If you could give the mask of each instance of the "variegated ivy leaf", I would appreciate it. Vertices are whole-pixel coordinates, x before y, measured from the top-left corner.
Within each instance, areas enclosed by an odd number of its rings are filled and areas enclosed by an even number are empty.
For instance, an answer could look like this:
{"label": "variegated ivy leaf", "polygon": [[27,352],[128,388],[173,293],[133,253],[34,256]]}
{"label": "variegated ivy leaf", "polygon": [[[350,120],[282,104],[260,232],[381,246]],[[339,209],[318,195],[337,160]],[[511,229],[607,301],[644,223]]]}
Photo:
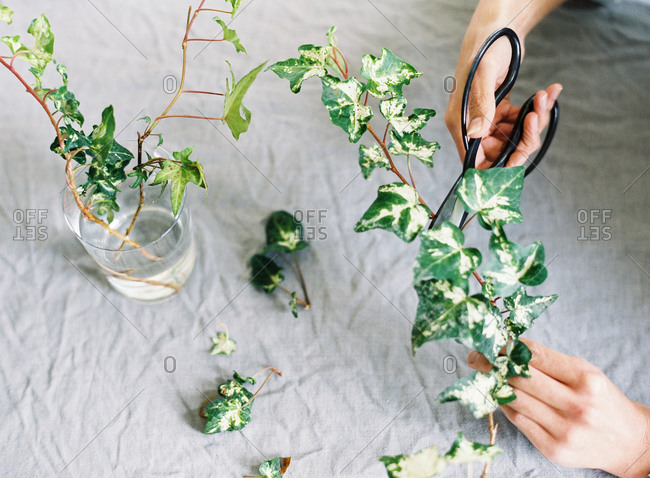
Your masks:
{"label": "variegated ivy leaf", "polygon": [[379,102],[380,111],[384,118],[389,121],[389,122],[395,118],[402,118],[407,105],[407,100],[402,96],[395,96],[393,97]]}
{"label": "variegated ivy leaf", "polygon": [[219,387],[219,393],[221,396],[214,399],[206,406],[205,411],[208,420],[204,429],[204,433],[209,434],[243,429],[250,422],[251,416],[251,399],[254,395],[244,387],[239,374],[235,373],[235,380],[230,380]]}
{"label": "variegated ivy leaf", "polygon": [[361,74],[368,81],[367,86],[369,92],[374,96],[382,98],[387,94],[394,96],[402,96],[402,90],[404,85],[408,85],[411,79],[423,75],[411,65],[402,60],[393,54],[390,50],[383,48],[381,59],[369,54],[362,57],[362,63]]}
{"label": "variegated ivy leaf", "polygon": [[266,244],[265,253],[269,250],[281,253],[292,253],[309,247],[308,243],[302,239],[303,235],[303,227],[301,222],[296,219],[293,215],[286,211],[275,211],[270,215],[265,227],[266,237]]}
{"label": "variegated ivy leaf", "polygon": [[395,130],[398,134],[411,133],[421,130],[427,124],[428,120],[435,116],[436,111],[432,109],[418,108],[414,109],[412,114],[408,117],[403,115],[407,104],[406,100],[402,96],[397,96],[380,102],[380,110],[383,116],[387,119],[389,123]]}
{"label": "variegated ivy leaf", "polygon": [[518,337],[530,327],[535,319],[541,315],[557,298],[556,294],[548,296],[528,296],[524,287],[520,287],[509,297],[504,298],[504,302],[505,308],[511,312],[505,323],[507,328],[514,337]]}
{"label": "variegated ivy leaf", "polygon": [[426,342],[444,339],[454,339],[470,348],[474,348],[485,355],[490,361],[494,360],[503,346],[507,343],[507,334],[500,328],[501,318],[499,311],[482,295],[467,296],[468,286],[467,280],[462,280],[462,286],[457,286],[447,280],[428,280],[416,284],[415,288],[419,299],[416,317],[411,336],[413,353]]}
{"label": "variegated ivy leaf", "polygon": [[272,259],[260,254],[256,254],[251,257],[250,263],[252,268],[252,275],[251,284],[263,290],[268,294],[272,293],[278,285],[284,280],[284,276],[282,273],[282,268],[275,263]]}
{"label": "variegated ivy leaf", "polygon": [[214,17],[214,19],[219,25],[222,28],[223,40],[232,43],[235,48],[236,48],[236,52],[240,52],[247,53],[244,47],[241,43],[239,38],[235,30],[228,28],[225,22],[218,17]]}
{"label": "variegated ivy leaf", "polygon": [[464,438],[463,433],[459,432],[456,439],[447,453],[442,457],[436,447],[432,446],[410,455],[384,456],[380,458],[386,467],[389,478],[428,478],[442,472],[448,464],[454,464],[476,462],[490,463],[496,455],[502,453],[501,449],[493,445],[486,445],[469,441]]}
{"label": "variegated ivy leaf", "polygon": [[373,145],[371,148],[364,145],[360,145],[359,150],[359,164],[364,178],[368,180],[373,171],[378,168],[382,168],[390,171],[390,164],[379,145]]}
{"label": "variegated ivy leaf", "polygon": [[513,389],[507,383],[504,378],[493,369],[489,373],[475,372],[469,377],[463,377],[445,389],[436,399],[440,403],[455,401],[459,401],[466,406],[476,418],[480,418],[493,411],[500,405],[504,405],[516,399]]}
{"label": "variegated ivy leaf", "polygon": [[237,349],[237,345],[234,340],[229,338],[228,334],[224,332],[218,332],[216,336],[210,338],[213,344],[211,352],[212,355],[230,355]]}
{"label": "variegated ivy leaf", "polygon": [[428,167],[433,167],[433,155],[440,147],[439,143],[426,141],[419,133],[415,132],[400,134],[393,130],[390,131],[391,143],[389,149],[390,154],[399,155],[413,156],[417,158]]}
{"label": "variegated ivy leaf", "polygon": [[12,24],[12,16],[14,12],[8,7],[1,5],[0,6],[0,21],[2,21],[8,24]]}
{"label": "variegated ivy leaf", "polygon": [[495,457],[504,452],[500,448],[494,445],[486,445],[475,442],[471,442],[464,438],[464,434],[459,432],[456,439],[445,456],[447,463],[452,464],[478,462],[487,463],[491,463]]}
{"label": "variegated ivy leaf", "polygon": [[[500,357],[496,360],[506,358],[506,371],[499,370],[499,373],[506,378],[517,376],[520,376],[530,378],[529,367],[529,363],[532,357],[532,353],[525,343],[519,340],[513,340],[507,347],[507,353],[506,357]],[[499,368],[496,361],[495,360],[495,367]]]}
{"label": "variegated ivy leaf", "polygon": [[367,130],[367,124],[373,115],[371,108],[363,104],[361,100],[361,95],[365,90],[364,86],[356,78],[352,77],[345,80],[341,80],[329,75],[321,77],[322,85],[322,101],[328,111],[332,123],[337,126],[341,127],[349,136],[350,142],[356,143]]}
{"label": "variegated ivy leaf", "polygon": [[327,73],[326,66],[332,51],[332,47],[324,47],[308,44],[300,46],[298,50],[301,56],[297,59],[293,58],[273,64],[267,69],[272,71],[281,78],[289,80],[290,88],[293,93],[298,93],[304,81],[313,77],[324,77]]}
{"label": "variegated ivy leaf", "polygon": [[363,232],[371,229],[378,228],[394,232],[397,236],[406,242],[411,242],[428,220],[430,212],[425,206],[419,204],[417,191],[409,185],[398,183],[392,183],[379,187],[377,198],[354,227],[355,232]]}
{"label": "variegated ivy leaf", "polygon": [[259,472],[261,475],[261,477],[268,478],[281,478],[286,472],[289,466],[291,461],[291,457],[278,457],[271,460],[265,461],[259,468]]}
{"label": "variegated ivy leaf", "polygon": [[463,247],[465,239],[461,230],[450,222],[446,221],[436,228],[421,233],[421,244],[414,270],[414,283],[430,279],[448,279],[459,286],[481,263],[481,253],[476,249]]}
{"label": "variegated ivy leaf", "polygon": [[492,260],[484,269],[485,276],[493,281],[495,293],[502,297],[507,297],[514,293],[521,284],[534,286],[542,283],[547,278],[547,271],[544,265],[545,254],[543,244],[538,241],[524,248],[515,243],[508,241],[502,228],[497,224],[492,233],[489,244]]}
{"label": "variegated ivy leaf", "polygon": [[471,213],[477,213],[481,226],[490,230],[495,222],[503,224],[508,223],[521,223],[522,217],[519,208],[524,179],[525,170],[523,166],[503,168],[495,168],[484,170],[468,169],[465,174],[456,192],[464,206],[465,210]]}
{"label": "variegated ivy leaf", "polygon": [[298,318],[298,301],[297,297],[296,292],[292,292],[291,297],[291,299],[289,303],[291,309],[292,315],[296,318]]}
{"label": "variegated ivy leaf", "polygon": [[435,445],[434,445],[411,455],[382,456],[378,459],[385,465],[389,478],[428,478],[441,472],[445,469],[447,463],[445,459],[440,453]]}

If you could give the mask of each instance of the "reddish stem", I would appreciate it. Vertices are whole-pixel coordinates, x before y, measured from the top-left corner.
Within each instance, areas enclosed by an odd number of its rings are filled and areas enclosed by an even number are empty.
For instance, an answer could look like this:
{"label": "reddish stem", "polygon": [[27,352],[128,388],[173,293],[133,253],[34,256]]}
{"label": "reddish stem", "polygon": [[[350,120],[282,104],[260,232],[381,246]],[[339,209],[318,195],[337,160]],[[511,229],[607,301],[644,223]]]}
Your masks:
{"label": "reddish stem", "polygon": [[191,115],[183,115],[177,114],[179,115],[167,115],[161,116],[157,118],[156,119],[157,122],[163,119],[172,118],[184,118],[195,119],[210,120],[215,121],[219,120],[221,121],[225,120],[225,117],[210,117]]}
{"label": "reddish stem", "polygon": [[186,39],[185,42],[192,42],[196,41],[205,42],[219,42],[226,41],[223,39],[209,39],[197,38],[193,38],[191,39]]}
{"label": "reddish stem", "polygon": [[182,93],[201,94],[214,95],[221,96],[225,96],[225,94],[223,93],[211,92],[207,91],[193,90],[182,90]]}

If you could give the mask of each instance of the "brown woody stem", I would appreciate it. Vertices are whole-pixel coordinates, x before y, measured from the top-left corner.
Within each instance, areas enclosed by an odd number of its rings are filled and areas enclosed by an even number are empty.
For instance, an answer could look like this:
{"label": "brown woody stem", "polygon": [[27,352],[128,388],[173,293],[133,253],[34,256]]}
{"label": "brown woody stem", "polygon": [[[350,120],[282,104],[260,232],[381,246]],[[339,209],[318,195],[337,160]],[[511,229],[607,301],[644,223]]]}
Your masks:
{"label": "brown woody stem", "polygon": [[[496,441],[496,437],[498,428],[498,424],[496,424],[494,420],[494,415],[492,411],[488,415],[489,426],[490,440],[489,445],[495,445]],[[485,464],[481,478],[489,478],[489,462]]]}

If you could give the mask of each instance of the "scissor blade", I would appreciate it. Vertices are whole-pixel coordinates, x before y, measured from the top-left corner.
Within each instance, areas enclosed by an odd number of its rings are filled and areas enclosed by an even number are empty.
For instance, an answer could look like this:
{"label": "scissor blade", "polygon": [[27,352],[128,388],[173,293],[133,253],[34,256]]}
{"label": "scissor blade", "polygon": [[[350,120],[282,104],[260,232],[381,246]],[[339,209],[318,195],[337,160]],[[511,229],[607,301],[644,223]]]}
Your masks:
{"label": "scissor blade", "polygon": [[455,185],[449,192],[443,203],[436,214],[432,227],[437,227],[441,225],[444,221],[448,221],[452,219],[452,215],[457,208],[458,198],[456,194],[457,185]]}

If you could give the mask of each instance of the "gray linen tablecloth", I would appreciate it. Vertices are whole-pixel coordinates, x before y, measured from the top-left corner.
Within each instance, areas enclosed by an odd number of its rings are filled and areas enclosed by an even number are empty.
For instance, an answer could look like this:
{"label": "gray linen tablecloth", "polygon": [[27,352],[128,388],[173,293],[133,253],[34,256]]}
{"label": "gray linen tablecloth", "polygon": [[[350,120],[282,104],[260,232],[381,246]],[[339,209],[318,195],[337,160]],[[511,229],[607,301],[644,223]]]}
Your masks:
{"label": "gray linen tablecloth", "polygon": [[[63,162],[48,150],[53,134],[45,116],[5,70],[0,75],[0,219],[2,226],[0,257],[0,477],[84,476],[242,477],[267,458],[292,455],[289,477],[385,477],[379,455],[412,452],[435,443],[445,451],[459,430],[476,441],[488,441],[486,420],[476,421],[461,404],[435,404],[435,395],[458,377],[468,375],[467,350],[452,341],[425,345],[414,359],[409,352],[410,329],[417,302],[411,283],[411,267],[418,249],[381,230],[357,235],[351,229],[380,186],[393,178],[379,171],[366,183],[358,173],[357,150],[330,121],[321,104],[319,82],[307,82],[299,96],[290,93],[287,83],[270,73],[262,74],[244,103],[254,112],[250,130],[235,144],[224,125],[171,120],[162,125],[169,149],[195,144],[211,187],[207,198],[195,188],[190,195],[199,260],[187,287],[169,302],[143,306],[113,292],[65,225],[58,197],[63,185]],[[534,291],[561,296],[527,335],[562,352],[581,356],[602,368],[627,396],[650,406],[650,381],[648,371],[650,254],[648,249],[650,6],[619,2],[603,7],[577,2],[554,12],[526,41],[526,59],[513,95],[516,102],[555,81],[563,84],[561,124],[549,155],[526,183],[522,204],[524,225],[510,227],[510,236],[520,244],[542,239],[547,251],[549,279]],[[442,119],[446,105],[445,78],[453,74],[463,34],[475,2],[463,0],[273,1],[251,0],[232,23],[250,53],[234,58],[232,45],[191,46],[188,86],[197,89],[223,89],[226,58],[231,59],[238,76],[262,62],[294,57],[300,43],[322,43],[330,25],[339,26],[340,46],[357,72],[362,53],[379,54],[384,45],[425,73],[406,90],[412,107],[434,107],[439,113],[424,133],[442,144],[433,171],[416,166],[421,192],[433,205],[440,202],[461,166]],[[0,30],[23,34],[30,19],[45,11],[57,35],[56,58],[67,66],[72,85],[90,126],[108,103],[115,105],[120,140],[134,139],[137,117],[156,114],[170,98],[162,86],[179,74],[181,37],[188,5],[183,1],[10,1],[16,13],[13,25]],[[266,296],[249,285],[248,257],[262,247],[264,218],[274,209],[321,211],[321,221],[309,221],[327,232],[300,256],[315,306],[292,319],[284,296]],[[204,436],[198,406],[234,369],[248,375],[269,364],[284,370],[284,378],[274,378],[253,408],[253,421],[241,432]],[[605,473],[557,467],[542,456],[498,411],[499,443],[505,453],[494,462],[492,477],[592,477]],[[209,355],[217,320],[227,324],[240,349],[230,357]],[[182,103],[177,112],[221,114],[219,99],[201,97]],[[39,241],[19,240],[27,225],[45,226]],[[468,243],[486,245],[487,234],[474,224],[468,235]],[[45,211],[46,217],[20,223],[29,210]],[[449,468],[444,476],[466,476],[465,468]],[[207,21],[197,29],[209,36],[213,31]],[[445,373],[456,360],[456,372]]]}

